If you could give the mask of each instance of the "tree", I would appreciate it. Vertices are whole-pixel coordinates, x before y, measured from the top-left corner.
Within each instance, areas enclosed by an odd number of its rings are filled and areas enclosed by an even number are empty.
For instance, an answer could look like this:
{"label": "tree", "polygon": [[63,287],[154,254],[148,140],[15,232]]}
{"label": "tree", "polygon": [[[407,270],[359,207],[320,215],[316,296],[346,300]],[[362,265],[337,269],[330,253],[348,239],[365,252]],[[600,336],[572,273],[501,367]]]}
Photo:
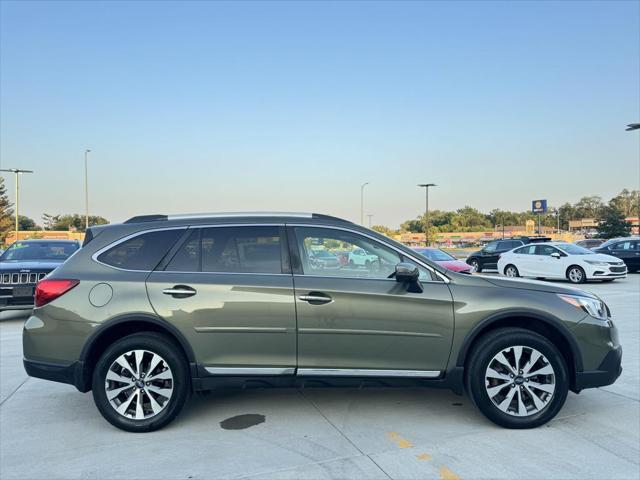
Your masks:
{"label": "tree", "polygon": [[600,208],[598,219],[598,236],[605,239],[612,238],[629,236],[631,232],[631,224],[625,220],[625,215],[614,206],[610,205]]}
{"label": "tree", "polygon": [[600,209],[604,207],[601,196],[589,196],[587,197],[582,197],[579,202],[574,205],[574,212],[576,219],[593,218],[597,218]]}
{"label": "tree", "polygon": [[14,227],[13,212],[12,205],[9,200],[7,195],[3,177],[0,177],[0,243],[3,243],[9,231],[13,231]]}
{"label": "tree", "polygon": [[396,233],[394,230],[388,227],[381,225],[375,225],[371,227],[374,231],[378,232],[387,236],[391,236],[392,234]]}
{"label": "tree", "polygon": [[41,227],[36,224],[34,220],[26,216],[20,215],[18,217],[19,227],[20,231],[32,231],[41,230]]}
{"label": "tree", "polygon": [[[83,232],[85,231],[85,218],[83,215],[75,214],[53,215],[47,214],[45,213],[42,218],[46,230],[63,230],[67,231],[72,230]],[[99,216],[89,216],[89,226],[100,225],[109,223],[107,219]]]}
{"label": "tree", "polygon": [[632,217],[638,217],[640,209],[640,190],[629,191],[628,189],[623,189],[616,197],[612,198],[609,204],[623,214],[625,218]]}

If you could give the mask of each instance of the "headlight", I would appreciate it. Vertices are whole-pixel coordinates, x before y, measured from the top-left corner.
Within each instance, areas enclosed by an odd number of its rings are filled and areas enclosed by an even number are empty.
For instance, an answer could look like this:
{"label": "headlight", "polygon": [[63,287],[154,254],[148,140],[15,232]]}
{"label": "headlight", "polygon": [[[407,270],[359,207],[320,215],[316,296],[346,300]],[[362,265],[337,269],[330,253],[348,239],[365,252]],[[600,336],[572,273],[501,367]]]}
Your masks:
{"label": "headlight", "polygon": [[595,261],[585,260],[586,263],[596,266],[605,266],[605,267],[609,265],[607,262],[601,261]]}
{"label": "headlight", "polygon": [[584,311],[594,318],[605,321],[608,320],[608,310],[605,304],[601,300],[583,296],[573,295],[558,294],[559,298],[575,307]]}

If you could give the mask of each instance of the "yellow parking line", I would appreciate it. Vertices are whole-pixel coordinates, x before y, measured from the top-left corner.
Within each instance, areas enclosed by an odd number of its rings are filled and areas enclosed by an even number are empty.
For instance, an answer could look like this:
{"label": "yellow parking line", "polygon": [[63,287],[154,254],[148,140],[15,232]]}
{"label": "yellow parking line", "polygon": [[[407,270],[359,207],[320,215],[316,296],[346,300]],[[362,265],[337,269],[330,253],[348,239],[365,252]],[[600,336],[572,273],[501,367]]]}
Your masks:
{"label": "yellow parking line", "polygon": [[395,432],[388,432],[387,435],[391,440],[395,442],[398,447],[403,449],[408,448],[412,448],[414,445],[408,440],[403,438]]}
{"label": "yellow parking line", "polygon": [[447,467],[443,465],[444,466],[441,466],[439,471],[440,479],[443,480],[460,480],[460,477],[457,475]]}

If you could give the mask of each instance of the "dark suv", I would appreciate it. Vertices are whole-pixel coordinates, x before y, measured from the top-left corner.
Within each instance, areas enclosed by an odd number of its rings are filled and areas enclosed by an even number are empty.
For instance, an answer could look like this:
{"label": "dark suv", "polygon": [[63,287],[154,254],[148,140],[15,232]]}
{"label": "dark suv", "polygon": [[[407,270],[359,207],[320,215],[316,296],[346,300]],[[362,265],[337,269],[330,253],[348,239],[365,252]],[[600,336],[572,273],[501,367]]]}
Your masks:
{"label": "dark suv", "polygon": [[609,240],[598,247],[591,249],[597,253],[601,253],[617,257],[624,261],[629,272],[636,272],[640,270],[640,237],[628,237],[626,238],[618,238]]}
{"label": "dark suv", "polygon": [[[319,214],[265,214],[137,217],[122,224],[91,228],[81,249],[36,286],[36,306],[23,331],[24,365],[29,375],[75,385],[82,393],[91,390],[99,412],[114,425],[127,431],[150,431],[166,425],[178,414],[191,391],[233,387],[365,385],[445,386],[460,394],[466,391],[479,409],[493,422],[512,429],[540,426],[558,414],[569,392],[613,383],[621,372],[621,349],[608,307],[592,293],[550,284],[459,274],[446,269],[387,237],[347,221]],[[332,252],[363,250],[371,260],[367,265],[332,264],[332,268],[313,260],[315,251]]]}

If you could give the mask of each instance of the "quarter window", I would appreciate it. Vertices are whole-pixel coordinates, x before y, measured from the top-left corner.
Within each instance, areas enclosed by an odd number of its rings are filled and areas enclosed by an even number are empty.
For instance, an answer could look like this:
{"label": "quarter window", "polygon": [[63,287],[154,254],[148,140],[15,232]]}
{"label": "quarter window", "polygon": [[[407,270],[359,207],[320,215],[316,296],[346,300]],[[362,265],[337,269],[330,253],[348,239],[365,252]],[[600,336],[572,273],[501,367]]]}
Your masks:
{"label": "quarter window", "polygon": [[149,271],[153,270],[184,231],[183,229],[171,229],[150,232],[141,234],[120,243],[99,255],[96,260],[111,266],[129,270]]}
{"label": "quarter window", "polygon": [[166,271],[181,271],[233,273],[282,273],[282,248],[280,237],[279,226],[257,226],[255,227],[215,227],[195,229],[168,264]]}

